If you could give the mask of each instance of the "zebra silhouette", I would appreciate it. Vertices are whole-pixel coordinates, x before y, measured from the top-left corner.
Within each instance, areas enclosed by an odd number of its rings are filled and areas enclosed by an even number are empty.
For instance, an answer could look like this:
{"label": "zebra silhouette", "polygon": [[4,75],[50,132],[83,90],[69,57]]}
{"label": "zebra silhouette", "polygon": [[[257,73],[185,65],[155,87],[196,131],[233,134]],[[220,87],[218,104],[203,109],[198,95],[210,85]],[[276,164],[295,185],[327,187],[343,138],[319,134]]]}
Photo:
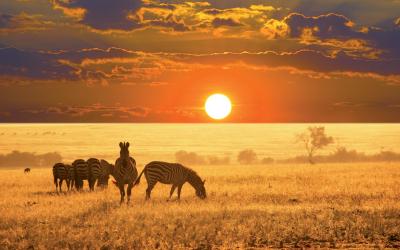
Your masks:
{"label": "zebra silhouette", "polygon": [[131,202],[130,201],[131,191],[133,187],[134,182],[138,176],[138,172],[136,168],[136,162],[129,154],[129,146],[130,146],[129,142],[124,143],[120,142],[119,147],[120,145],[120,157],[116,161],[115,166],[112,172],[112,174],[116,181],[116,185],[117,185],[120,191],[121,198],[120,200],[120,204],[124,203],[125,193],[125,185],[128,184],[127,191],[127,203]]}

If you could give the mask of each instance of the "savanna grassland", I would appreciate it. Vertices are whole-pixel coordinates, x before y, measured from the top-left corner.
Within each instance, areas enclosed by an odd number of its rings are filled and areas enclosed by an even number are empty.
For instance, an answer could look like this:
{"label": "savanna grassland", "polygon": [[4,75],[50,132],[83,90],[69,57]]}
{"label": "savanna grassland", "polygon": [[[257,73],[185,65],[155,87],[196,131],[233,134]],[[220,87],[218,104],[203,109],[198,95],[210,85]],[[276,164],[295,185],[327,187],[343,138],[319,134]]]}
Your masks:
{"label": "savanna grassland", "polygon": [[342,247],[365,248],[369,247],[392,248],[400,247],[400,163],[369,163],[365,164],[335,164],[301,165],[279,164],[264,166],[220,166],[194,167],[206,181],[208,197],[205,201],[196,198],[191,186],[184,184],[182,201],[166,202],[170,186],[157,184],[148,203],[144,200],[146,184],[145,177],[133,191],[133,201],[131,205],[119,205],[119,191],[112,185],[102,191],[89,192],[85,182],[85,191],[56,194],[52,180],[51,169],[33,169],[31,173],[25,175],[22,169],[0,170],[0,249],[24,249],[28,248],[43,249],[156,249],[210,249],[300,247]]}

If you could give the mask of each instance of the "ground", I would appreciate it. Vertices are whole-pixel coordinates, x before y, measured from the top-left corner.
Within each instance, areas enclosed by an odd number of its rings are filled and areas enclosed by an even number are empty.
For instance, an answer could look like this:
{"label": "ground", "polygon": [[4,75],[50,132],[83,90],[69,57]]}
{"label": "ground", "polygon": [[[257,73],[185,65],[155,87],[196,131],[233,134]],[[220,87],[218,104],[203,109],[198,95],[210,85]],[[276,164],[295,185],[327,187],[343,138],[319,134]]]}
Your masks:
{"label": "ground", "polygon": [[249,166],[205,166],[192,167],[205,179],[208,196],[206,200],[197,199],[192,188],[186,183],[181,201],[166,202],[170,186],[157,184],[153,192],[151,201],[144,202],[146,181],[142,179],[140,185],[133,189],[133,200],[131,205],[119,205],[119,192],[113,185],[102,191],[89,192],[85,182],[85,191],[56,194],[50,168],[42,169],[33,168],[30,174],[24,174],[22,169],[0,170],[0,249],[24,249],[28,248],[43,249],[127,249],[167,249],[209,249],[303,247],[349,247],[353,248],[384,247],[393,248],[400,247],[400,163],[369,163],[365,164],[332,164],[300,165],[280,164]]}

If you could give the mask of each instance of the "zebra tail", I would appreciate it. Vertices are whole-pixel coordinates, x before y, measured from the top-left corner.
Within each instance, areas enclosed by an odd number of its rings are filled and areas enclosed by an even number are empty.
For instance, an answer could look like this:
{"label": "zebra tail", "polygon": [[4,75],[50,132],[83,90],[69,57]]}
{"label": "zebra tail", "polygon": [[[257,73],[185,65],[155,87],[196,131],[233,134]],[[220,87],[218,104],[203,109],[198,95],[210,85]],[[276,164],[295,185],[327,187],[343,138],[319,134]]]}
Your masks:
{"label": "zebra tail", "polygon": [[134,186],[139,184],[140,182],[141,177],[143,174],[146,168],[145,167],[137,178],[134,183]]}

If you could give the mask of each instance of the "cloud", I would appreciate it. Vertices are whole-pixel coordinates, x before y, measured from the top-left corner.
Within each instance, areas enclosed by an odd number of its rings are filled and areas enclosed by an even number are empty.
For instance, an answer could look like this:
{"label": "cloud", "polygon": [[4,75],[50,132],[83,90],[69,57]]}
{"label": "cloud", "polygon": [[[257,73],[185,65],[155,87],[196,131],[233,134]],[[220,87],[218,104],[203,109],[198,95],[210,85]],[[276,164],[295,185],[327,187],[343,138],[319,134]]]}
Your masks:
{"label": "cloud", "polygon": [[141,0],[121,0],[117,1],[101,0],[92,1],[82,0],[64,1],[58,0],[54,0],[55,8],[61,9],[65,14],[73,17],[79,19],[79,22],[97,30],[121,30],[126,31],[136,29],[141,27],[139,17],[135,14],[143,4]]}
{"label": "cloud", "polygon": [[24,51],[13,48],[0,48],[0,74],[4,76],[17,76],[37,79],[72,80],[77,80],[77,73],[76,69],[68,65],[63,64],[58,61],[54,54],[37,52]]}
{"label": "cloud", "polygon": [[397,43],[400,39],[400,29],[392,28],[385,29],[372,27],[360,27],[343,15],[333,13],[317,16],[307,16],[297,13],[292,13],[281,20],[269,19],[259,31],[270,39],[298,39],[300,43],[307,45],[316,45],[342,51],[350,55],[373,59],[385,58],[396,59],[400,58],[400,48]]}
{"label": "cloud", "polygon": [[25,51],[12,48],[1,48],[0,53],[0,71],[1,75],[0,82],[10,84],[18,78],[22,80],[32,79],[82,82],[88,85],[129,84],[146,84],[151,85],[155,82],[164,82],[163,77],[166,73],[187,72],[202,68],[223,68],[241,65],[253,70],[276,69],[288,68],[291,72],[294,69],[308,73],[313,72],[317,73],[342,75],[346,74],[350,77],[371,77],[377,80],[384,81],[390,79],[394,83],[399,81],[400,59],[389,59],[381,60],[357,58],[340,51],[331,55],[327,55],[321,52],[313,50],[301,50],[294,52],[279,53],[272,51],[253,53],[248,52],[236,53],[193,54],[183,53],[154,53],[126,50],[117,48],[99,49],[95,48],[75,51],[35,52]]}
{"label": "cloud", "polygon": [[243,25],[238,21],[231,18],[214,18],[212,22],[213,27],[217,28],[222,26],[226,26],[235,27]]}
{"label": "cloud", "polygon": [[55,23],[51,21],[46,20],[45,21],[41,15],[31,15],[24,12],[19,13],[21,14],[16,15],[12,14],[0,13],[0,34],[3,33],[21,32],[19,33],[30,31],[36,31],[45,30],[54,27]]}
{"label": "cloud", "polygon": [[97,103],[90,105],[59,105],[40,108],[33,108],[17,110],[9,116],[4,118],[4,120],[17,120],[23,117],[24,120],[39,121],[45,118],[54,121],[82,122],[87,121],[111,122],[116,120],[130,122],[134,121],[136,122],[145,121],[151,111],[149,108],[136,106],[123,106],[118,104],[114,105],[104,105]]}
{"label": "cloud", "polygon": [[323,39],[332,38],[338,39],[344,37],[350,37],[354,34],[352,28],[355,24],[349,20],[349,19],[342,15],[331,13],[324,15],[313,17],[308,17],[298,13],[293,13],[285,17],[283,21],[290,27],[288,36],[298,38],[302,36],[306,30],[311,30],[312,34],[318,37]]}

